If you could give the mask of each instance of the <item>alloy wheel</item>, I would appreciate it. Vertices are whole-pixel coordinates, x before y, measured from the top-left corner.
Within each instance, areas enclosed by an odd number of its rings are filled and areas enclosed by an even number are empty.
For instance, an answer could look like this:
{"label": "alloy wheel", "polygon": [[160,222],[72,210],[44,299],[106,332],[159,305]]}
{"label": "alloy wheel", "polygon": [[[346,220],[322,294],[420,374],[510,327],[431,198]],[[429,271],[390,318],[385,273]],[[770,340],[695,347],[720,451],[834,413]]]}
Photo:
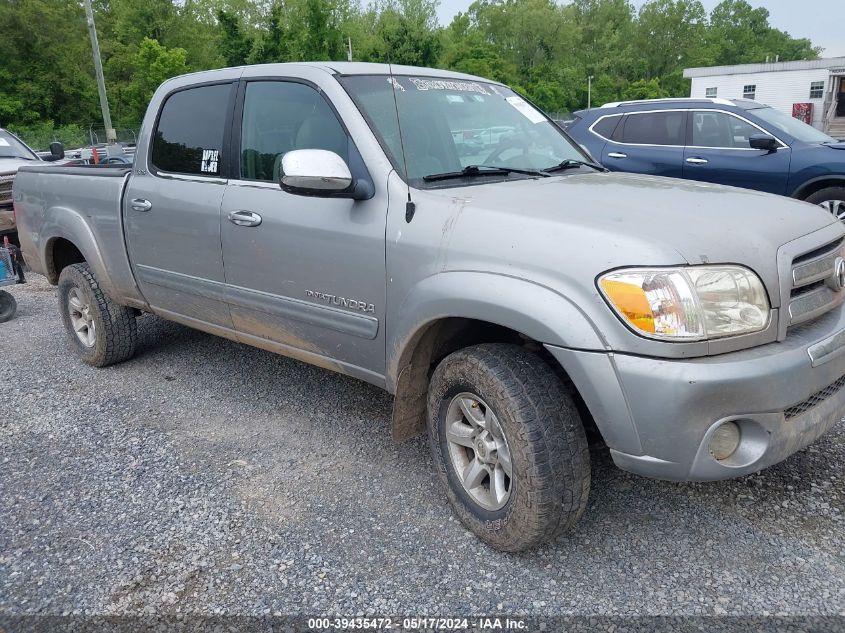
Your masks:
{"label": "alloy wheel", "polygon": [[829,200],[819,203],[819,205],[835,216],[841,221],[845,222],[845,201],[841,200]]}
{"label": "alloy wheel", "polygon": [[87,347],[94,347],[96,340],[96,327],[91,310],[90,305],[78,288],[72,288],[68,294],[68,310],[72,327],[77,337],[82,344]]}
{"label": "alloy wheel", "polygon": [[449,404],[446,415],[445,433],[452,465],[463,487],[473,500],[486,510],[495,511],[504,507],[510,497],[513,485],[511,454],[505,435],[494,412],[482,399],[473,393],[464,392],[455,396]]}

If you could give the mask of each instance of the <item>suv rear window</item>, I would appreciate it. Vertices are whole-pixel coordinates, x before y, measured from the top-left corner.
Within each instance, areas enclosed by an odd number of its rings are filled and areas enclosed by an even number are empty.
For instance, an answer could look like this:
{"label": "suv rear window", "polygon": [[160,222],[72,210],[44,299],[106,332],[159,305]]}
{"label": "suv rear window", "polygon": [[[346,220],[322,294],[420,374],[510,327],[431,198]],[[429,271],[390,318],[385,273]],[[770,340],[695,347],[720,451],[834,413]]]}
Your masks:
{"label": "suv rear window", "polygon": [[629,113],[625,118],[621,135],[617,132],[621,142],[635,144],[684,146],[684,127],[685,111],[662,111],[664,112]]}
{"label": "suv rear window", "polygon": [[621,114],[613,116],[607,116],[600,119],[593,126],[593,132],[608,140],[613,138],[613,134],[622,118]]}
{"label": "suv rear window", "polygon": [[230,98],[234,84],[228,83],[196,87],[176,92],[167,98],[162,108],[154,135],[151,161],[156,168],[168,172],[209,176],[220,176],[224,134]]}

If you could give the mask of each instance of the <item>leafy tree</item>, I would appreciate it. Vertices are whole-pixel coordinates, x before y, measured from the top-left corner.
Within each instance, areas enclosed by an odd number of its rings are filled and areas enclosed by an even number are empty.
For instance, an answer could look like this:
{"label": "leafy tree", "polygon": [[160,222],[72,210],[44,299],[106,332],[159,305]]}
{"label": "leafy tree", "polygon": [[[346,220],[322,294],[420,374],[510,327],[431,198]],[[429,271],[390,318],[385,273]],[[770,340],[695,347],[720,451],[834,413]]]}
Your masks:
{"label": "leafy tree", "polygon": [[706,45],[707,15],[702,4],[697,0],[651,0],[641,7],[636,26],[636,44],[639,75],[651,78],[667,74],[678,68],[701,65],[708,62],[708,50]]}
{"label": "leafy tree", "polygon": [[669,96],[668,92],[661,88],[659,80],[655,78],[649,80],[641,79],[631,83],[624,89],[622,96],[623,100],[633,100],[646,99],[663,98]]}
{"label": "leafy tree", "polygon": [[126,89],[126,101],[136,121],[141,121],[151,98],[157,87],[166,79],[188,72],[186,62],[187,52],[181,48],[167,49],[155,40],[148,38],[144,38],[135,57],[133,79]]}
{"label": "leafy tree", "polygon": [[221,52],[227,65],[232,66],[242,65],[246,63],[251,49],[251,44],[242,31],[239,18],[234,14],[222,9],[218,11],[217,17],[221,31]]}
{"label": "leafy tree", "polygon": [[785,33],[771,27],[768,22],[769,12],[764,7],[754,8],[744,0],[724,0],[711,11],[710,22],[710,36],[712,45],[719,51],[714,62],[718,64],[733,64],[763,62],[767,56],[773,61],[777,57],[784,61],[794,59],[813,59],[818,57],[820,49],[813,48],[808,40],[794,40]]}
{"label": "leafy tree", "polygon": [[[594,76],[592,101],[597,104],[618,99],[690,94],[681,69],[691,66],[817,58],[821,50],[808,41],[771,27],[767,9],[753,7],[745,0],[722,0],[708,16],[699,0],[647,0],[638,12],[628,0],[477,0],[443,28],[436,21],[437,0],[366,0],[363,7],[358,0],[93,0],[112,117],[116,125],[137,127],[155,86],[174,74],[229,65],[281,61],[345,59],[347,38],[352,41],[353,59],[447,68],[488,77],[511,85],[547,110],[575,110],[587,105],[587,76]],[[39,139],[102,124],[84,11],[79,0],[0,0],[0,124],[26,130]]]}

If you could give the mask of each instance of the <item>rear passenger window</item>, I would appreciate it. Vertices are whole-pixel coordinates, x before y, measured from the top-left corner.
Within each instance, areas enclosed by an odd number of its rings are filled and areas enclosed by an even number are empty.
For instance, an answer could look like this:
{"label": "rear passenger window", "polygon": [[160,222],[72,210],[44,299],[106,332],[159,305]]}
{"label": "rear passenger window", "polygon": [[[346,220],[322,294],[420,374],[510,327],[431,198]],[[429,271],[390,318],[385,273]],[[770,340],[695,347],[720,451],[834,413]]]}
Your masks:
{"label": "rear passenger window", "polygon": [[[684,146],[684,131],[685,111],[666,111],[661,112],[629,114],[626,118],[621,135],[621,142],[635,144]],[[620,137],[618,129],[616,135]]]}
{"label": "rear passenger window", "polygon": [[348,136],[324,97],[313,88],[301,83],[278,81],[249,82],[246,90],[242,123],[240,160],[241,178],[248,180],[278,181],[282,157],[289,151],[296,149],[318,149],[332,151],[348,163]]}
{"label": "rear passenger window", "polygon": [[617,115],[618,116],[608,116],[601,119],[595,123],[592,129],[595,133],[604,138],[610,140],[616,128],[622,117]]}
{"label": "rear passenger window", "polygon": [[176,92],[167,98],[162,108],[154,135],[151,162],[158,169],[167,172],[208,176],[220,176],[224,134],[230,97],[234,86],[228,83],[193,88]]}

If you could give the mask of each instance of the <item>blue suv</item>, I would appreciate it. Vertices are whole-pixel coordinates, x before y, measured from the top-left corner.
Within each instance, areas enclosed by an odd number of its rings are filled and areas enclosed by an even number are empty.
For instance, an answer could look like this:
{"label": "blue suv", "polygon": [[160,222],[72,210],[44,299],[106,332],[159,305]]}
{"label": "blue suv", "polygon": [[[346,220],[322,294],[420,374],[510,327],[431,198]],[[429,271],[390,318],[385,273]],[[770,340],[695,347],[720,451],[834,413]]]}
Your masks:
{"label": "blue suv", "polygon": [[735,186],[790,196],[823,206],[845,222],[845,144],[796,119],[765,105],[750,100],[713,98],[709,99],[664,99],[610,103],[598,108],[576,112],[566,131],[608,169],[688,179]]}

